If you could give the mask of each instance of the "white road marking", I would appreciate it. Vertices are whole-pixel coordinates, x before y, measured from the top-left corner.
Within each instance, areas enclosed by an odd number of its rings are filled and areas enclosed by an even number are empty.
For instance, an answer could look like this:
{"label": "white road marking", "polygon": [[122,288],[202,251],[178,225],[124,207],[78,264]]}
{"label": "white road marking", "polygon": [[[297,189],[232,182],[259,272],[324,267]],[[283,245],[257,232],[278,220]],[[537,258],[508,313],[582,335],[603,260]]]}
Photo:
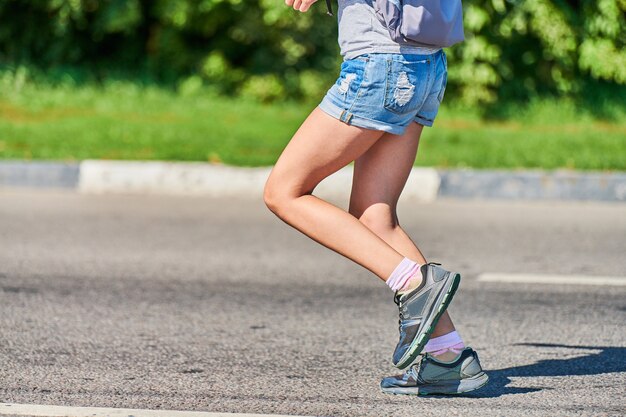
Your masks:
{"label": "white road marking", "polygon": [[595,276],[575,275],[560,275],[536,274],[492,273],[485,273],[478,276],[478,281],[485,282],[520,283],[555,284],[586,285],[619,286],[626,286],[626,277]]}
{"label": "white road marking", "polygon": [[0,415],[30,416],[43,417],[153,417],[269,417],[289,417],[282,415],[268,414],[222,413],[190,411],[158,410],[114,408],[94,407],[74,407],[47,405],[26,404],[0,403]]}

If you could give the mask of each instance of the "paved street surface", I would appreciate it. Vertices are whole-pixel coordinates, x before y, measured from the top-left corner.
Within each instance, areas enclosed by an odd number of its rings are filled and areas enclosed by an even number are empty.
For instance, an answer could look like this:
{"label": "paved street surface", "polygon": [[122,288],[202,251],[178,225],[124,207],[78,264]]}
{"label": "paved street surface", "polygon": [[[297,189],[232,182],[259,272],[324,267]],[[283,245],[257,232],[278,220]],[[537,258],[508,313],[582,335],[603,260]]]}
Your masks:
{"label": "paved street surface", "polygon": [[623,415],[626,408],[626,286],[505,282],[478,281],[482,273],[516,273],[618,278],[626,276],[626,204],[445,201],[426,203],[404,202],[400,208],[400,221],[429,258],[463,274],[463,281],[450,310],[464,339],[477,350],[491,380],[486,388],[464,397],[421,398],[381,394],[378,386],[380,378],[395,371],[389,360],[397,338],[397,310],[390,290],[368,272],[313,242],[274,218],[260,201],[146,196],[88,196],[62,191],[0,190],[0,403],[277,414],[357,416],[468,415]]}

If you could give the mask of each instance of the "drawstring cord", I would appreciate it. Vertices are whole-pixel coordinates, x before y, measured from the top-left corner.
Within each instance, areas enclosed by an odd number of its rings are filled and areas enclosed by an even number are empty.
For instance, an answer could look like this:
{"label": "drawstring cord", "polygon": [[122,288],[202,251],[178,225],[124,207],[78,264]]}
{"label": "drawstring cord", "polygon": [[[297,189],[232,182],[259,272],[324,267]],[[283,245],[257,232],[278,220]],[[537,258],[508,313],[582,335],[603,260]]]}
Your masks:
{"label": "drawstring cord", "polygon": [[327,13],[329,16],[333,16],[332,6],[331,4],[331,0],[326,0],[327,12]]}

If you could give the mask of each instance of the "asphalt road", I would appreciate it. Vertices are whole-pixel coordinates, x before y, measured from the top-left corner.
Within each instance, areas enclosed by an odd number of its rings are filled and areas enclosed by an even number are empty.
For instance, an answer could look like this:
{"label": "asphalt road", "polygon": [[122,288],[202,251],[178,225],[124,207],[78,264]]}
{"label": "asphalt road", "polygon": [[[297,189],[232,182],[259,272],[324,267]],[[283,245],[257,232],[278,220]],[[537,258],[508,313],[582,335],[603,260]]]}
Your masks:
{"label": "asphalt road", "polygon": [[259,201],[135,196],[86,196],[69,192],[0,190],[0,402],[86,406],[318,415],[380,416],[439,415],[623,415],[626,408],[626,286],[485,283],[476,279],[483,272],[515,272],[612,276],[626,276],[626,204],[441,201],[430,203],[403,202],[399,218],[429,258],[463,274],[463,281],[450,311],[465,341],[477,350],[492,382],[485,388],[465,397],[418,398],[380,394],[379,379],[395,371],[389,360],[397,338],[397,310],[390,290],[368,272],[314,243],[274,218]]}

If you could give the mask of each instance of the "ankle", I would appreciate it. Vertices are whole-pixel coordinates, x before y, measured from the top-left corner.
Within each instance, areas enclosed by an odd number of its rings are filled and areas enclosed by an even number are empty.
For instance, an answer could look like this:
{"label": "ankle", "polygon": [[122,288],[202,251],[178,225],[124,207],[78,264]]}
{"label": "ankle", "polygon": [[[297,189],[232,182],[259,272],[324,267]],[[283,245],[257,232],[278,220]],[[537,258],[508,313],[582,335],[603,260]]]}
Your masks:
{"label": "ankle", "polygon": [[407,258],[404,258],[392,273],[386,281],[386,284],[394,291],[405,291],[409,288],[414,288],[420,285],[422,280],[421,265]]}
{"label": "ankle", "polygon": [[425,346],[423,351],[427,353],[438,361],[445,362],[452,362],[458,359],[459,356],[465,348],[465,346],[460,336],[456,330],[455,330],[444,335],[432,338],[428,342]]}

